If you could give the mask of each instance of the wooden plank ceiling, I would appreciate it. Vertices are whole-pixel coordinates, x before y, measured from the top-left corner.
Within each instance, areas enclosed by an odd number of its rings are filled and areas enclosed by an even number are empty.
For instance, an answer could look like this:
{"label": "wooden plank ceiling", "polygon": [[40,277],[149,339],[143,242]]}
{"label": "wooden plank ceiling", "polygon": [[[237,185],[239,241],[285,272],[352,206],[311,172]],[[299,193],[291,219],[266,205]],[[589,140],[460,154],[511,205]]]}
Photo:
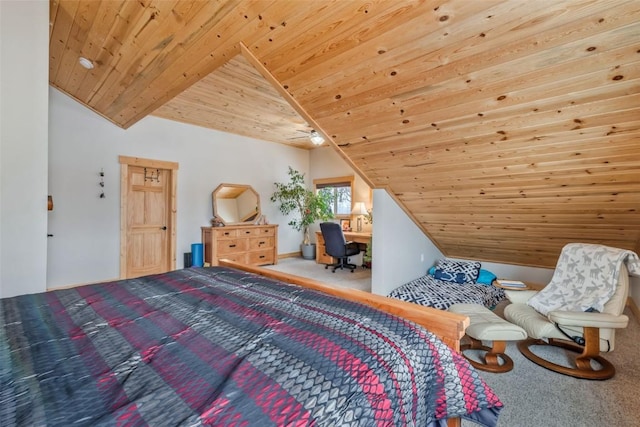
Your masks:
{"label": "wooden plank ceiling", "polygon": [[[267,140],[308,148],[305,133],[313,127],[322,133],[372,186],[387,189],[446,256],[553,268],[562,245],[569,242],[591,242],[640,251],[640,1],[523,1],[519,0],[359,1],[264,1],[51,1],[50,84],[125,129],[150,114]],[[80,56],[90,59],[96,67],[87,71],[77,63]]]}

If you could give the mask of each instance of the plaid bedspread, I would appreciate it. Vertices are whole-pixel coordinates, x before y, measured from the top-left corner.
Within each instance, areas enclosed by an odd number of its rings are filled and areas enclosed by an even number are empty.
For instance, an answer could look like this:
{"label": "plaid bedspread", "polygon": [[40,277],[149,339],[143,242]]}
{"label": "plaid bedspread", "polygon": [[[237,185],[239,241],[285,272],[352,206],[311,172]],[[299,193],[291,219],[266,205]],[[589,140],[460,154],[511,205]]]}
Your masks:
{"label": "plaid bedspread", "polygon": [[153,276],[4,299],[0,300],[0,426],[94,426],[109,425],[196,426],[200,425],[233,426],[426,426],[455,415],[481,420],[482,425],[494,426],[502,404],[467,361],[422,328],[368,307],[232,269],[217,267],[185,269]]}

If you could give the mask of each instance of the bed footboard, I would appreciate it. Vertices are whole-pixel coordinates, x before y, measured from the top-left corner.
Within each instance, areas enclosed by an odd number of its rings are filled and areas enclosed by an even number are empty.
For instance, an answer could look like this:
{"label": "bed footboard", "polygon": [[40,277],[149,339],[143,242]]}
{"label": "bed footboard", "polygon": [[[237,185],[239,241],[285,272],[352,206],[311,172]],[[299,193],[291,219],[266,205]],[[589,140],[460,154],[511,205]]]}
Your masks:
{"label": "bed footboard", "polygon": [[220,265],[245,271],[320,291],[349,300],[362,303],[412,321],[426,328],[437,336],[448,345],[457,351],[460,351],[460,341],[469,325],[469,317],[414,304],[358,290],[335,287],[322,282],[311,279],[259,267],[246,265],[227,260],[220,260]]}

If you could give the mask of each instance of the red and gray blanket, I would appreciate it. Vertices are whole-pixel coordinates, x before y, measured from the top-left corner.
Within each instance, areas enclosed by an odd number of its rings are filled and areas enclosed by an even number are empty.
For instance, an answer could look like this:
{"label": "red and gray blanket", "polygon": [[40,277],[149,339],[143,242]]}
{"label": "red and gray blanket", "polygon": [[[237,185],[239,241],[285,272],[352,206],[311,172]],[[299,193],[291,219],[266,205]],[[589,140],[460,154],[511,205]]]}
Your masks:
{"label": "red and gray blanket", "polygon": [[202,425],[229,426],[439,426],[449,417],[461,416],[492,427],[503,405],[468,362],[430,333],[413,323],[362,305],[248,273],[222,267],[184,269],[163,274],[0,300],[0,426],[46,426],[191,426]]}

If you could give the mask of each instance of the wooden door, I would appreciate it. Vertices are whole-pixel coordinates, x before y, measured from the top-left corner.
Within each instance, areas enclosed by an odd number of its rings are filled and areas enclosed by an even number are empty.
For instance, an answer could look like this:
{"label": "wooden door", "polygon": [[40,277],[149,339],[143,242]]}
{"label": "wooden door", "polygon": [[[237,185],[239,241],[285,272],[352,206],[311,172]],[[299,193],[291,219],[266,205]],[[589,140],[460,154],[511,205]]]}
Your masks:
{"label": "wooden door", "polygon": [[131,164],[123,165],[122,178],[122,220],[121,265],[121,277],[128,278],[165,272],[175,268],[175,225],[173,202],[175,198],[175,187],[173,169],[163,168],[163,164],[152,161],[148,164],[140,159],[136,159],[138,164]]}

